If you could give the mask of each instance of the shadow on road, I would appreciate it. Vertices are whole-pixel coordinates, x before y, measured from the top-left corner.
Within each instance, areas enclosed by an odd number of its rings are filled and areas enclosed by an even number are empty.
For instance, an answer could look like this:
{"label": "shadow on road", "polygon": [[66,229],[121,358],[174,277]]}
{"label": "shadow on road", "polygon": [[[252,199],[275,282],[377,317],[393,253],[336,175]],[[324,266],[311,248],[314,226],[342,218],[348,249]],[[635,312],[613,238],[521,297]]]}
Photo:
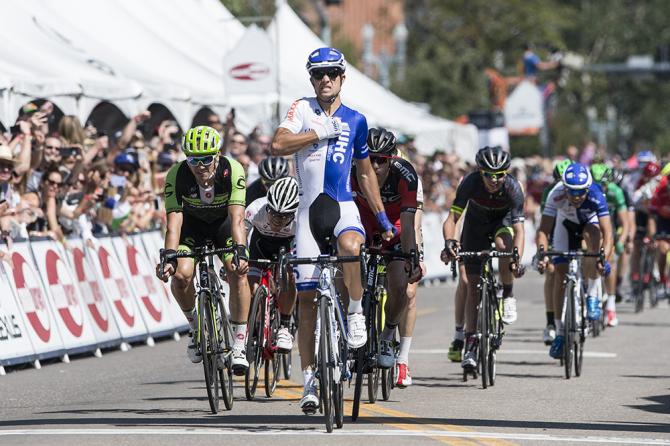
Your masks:
{"label": "shadow on road", "polygon": [[[251,431],[260,431],[280,429],[284,431],[304,431],[313,429],[304,425],[317,425],[320,431],[323,421],[322,416],[286,415],[267,416],[267,414],[257,415],[241,415],[226,413],[219,415],[202,414],[196,417],[179,417],[167,418],[160,410],[154,415],[162,415],[156,418],[140,417],[123,417],[122,414],[135,414],[139,411],[135,409],[103,409],[85,411],[86,413],[107,414],[116,414],[120,416],[109,417],[99,416],[83,418],[59,418],[6,420],[0,421],[0,427],[53,426],[71,426],[82,425],[99,427],[104,426],[137,427],[158,426],[188,428],[207,427],[236,428]],[[592,432],[603,431],[657,433],[670,433],[670,425],[666,423],[624,422],[611,421],[590,423],[586,422],[546,422],[542,421],[474,419],[428,417],[397,417],[374,416],[359,418],[357,424],[392,424],[397,423],[423,425],[447,425],[474,428],[502,428],[563,430]],[[663,396],[659,404],[668,404],[668,396]],[[80,413],[76,411],[61,411],[63,415]]]}
{"label": "shadow on road", "polygon": [[628,407],[645,411],[650,412],[664,414],[670,414],[670,394],[666,395],[660,395],[647,397],[643,398],[644,400],[651,401],[653,404],[639,405],[626,405]]}

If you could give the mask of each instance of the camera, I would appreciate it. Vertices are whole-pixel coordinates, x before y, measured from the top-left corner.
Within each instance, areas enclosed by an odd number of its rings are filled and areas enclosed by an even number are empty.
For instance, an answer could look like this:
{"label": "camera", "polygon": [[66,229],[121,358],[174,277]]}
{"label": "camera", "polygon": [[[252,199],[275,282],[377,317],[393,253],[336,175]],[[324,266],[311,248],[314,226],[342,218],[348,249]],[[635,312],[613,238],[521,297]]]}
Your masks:
{"label": "camera", "polygon": [[64,158],[76,156],[79,154],[79,149],[76,147],[63,147],[65,148],[60,148],[59,151],[60,155]]}

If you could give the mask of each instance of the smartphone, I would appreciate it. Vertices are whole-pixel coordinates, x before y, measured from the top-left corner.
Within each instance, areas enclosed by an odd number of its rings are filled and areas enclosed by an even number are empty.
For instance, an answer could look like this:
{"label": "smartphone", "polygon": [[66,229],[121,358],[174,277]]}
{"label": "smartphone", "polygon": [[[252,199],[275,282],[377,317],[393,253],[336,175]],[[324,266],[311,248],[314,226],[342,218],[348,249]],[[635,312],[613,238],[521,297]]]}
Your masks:
{"label": "smartphone", "polygon": [[161,206],[161,202],[159,197],[155,197],[157,198],[154,198],[154,206],[155,210],[160,210]]}
{"label": "smartphone", "polygon": [[18,125],[11,126],[9,130],[13,138],[21,132],[20,125],[16,124]]}

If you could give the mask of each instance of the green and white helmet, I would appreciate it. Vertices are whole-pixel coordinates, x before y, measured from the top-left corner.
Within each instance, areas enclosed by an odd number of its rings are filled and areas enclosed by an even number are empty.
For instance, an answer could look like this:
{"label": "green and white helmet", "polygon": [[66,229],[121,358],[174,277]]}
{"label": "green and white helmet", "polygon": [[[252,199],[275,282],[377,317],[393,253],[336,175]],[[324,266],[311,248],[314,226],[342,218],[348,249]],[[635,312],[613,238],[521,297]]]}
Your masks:
{"label": "green and white helmet", "polygon": [[219,153],[222,143],[221,137],[217,130],[208,126],[198,126],[189,129],[184,135],[182,139],[182,150],[186,156],[199,156],[216,155]]}

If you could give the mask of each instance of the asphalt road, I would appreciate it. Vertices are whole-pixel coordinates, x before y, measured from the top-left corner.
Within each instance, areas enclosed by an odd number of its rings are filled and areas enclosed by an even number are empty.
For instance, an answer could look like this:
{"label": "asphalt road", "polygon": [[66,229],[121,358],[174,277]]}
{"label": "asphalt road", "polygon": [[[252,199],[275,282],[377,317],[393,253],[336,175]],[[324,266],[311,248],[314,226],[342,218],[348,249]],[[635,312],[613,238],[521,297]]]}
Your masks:
{"label": "asphalt road", "polygon": [[[479,380],[463,383],[460,365],[447,362],[446,353],[453,331],[453,285],[423,288],[419,291],[419,319],[410,357],[414,385],[406,390],[394,389],[390,401],[363,405],[358,423],[345,419],[345,428],[326,435],[322,416],[303,416],[298,406],[301,390],[299,373],[294,373],[293,382],[282,381],[273,398],[246,402],[242,383],[236,382],[234,410],[210,415],[203,383],[202,367],[189,364],[185,354],[186,341],[163,340],[152,348],[137,344],[130,352],[108,351],[100,359],[89,356],[73,358],[70,364],[55,362],[44,364],[42,369],[9,370],[7,376],[0,376],[0,445],[89,445],[178,445],[196,442],[220,443],[234,441],[249,444],[295,444],[302,441],[317,441],[322,445],[364,441],[367,445],[446,444],[463,445],[619,443],[624,444],[670,444],[670,309],[664,300],[658,308],[635,315],[629,303],[620,305],[620,325],[597,338],[588,338],[582,377],[564,380],[562,367],[549,357],[541,339],[544,317],[541,277],[531,273],[514,287],[519,301],[519,321],[508,329],[498,360],[498,380],[494,387],[483,390]],[[351,398],[353,387],[346,395]]]}

